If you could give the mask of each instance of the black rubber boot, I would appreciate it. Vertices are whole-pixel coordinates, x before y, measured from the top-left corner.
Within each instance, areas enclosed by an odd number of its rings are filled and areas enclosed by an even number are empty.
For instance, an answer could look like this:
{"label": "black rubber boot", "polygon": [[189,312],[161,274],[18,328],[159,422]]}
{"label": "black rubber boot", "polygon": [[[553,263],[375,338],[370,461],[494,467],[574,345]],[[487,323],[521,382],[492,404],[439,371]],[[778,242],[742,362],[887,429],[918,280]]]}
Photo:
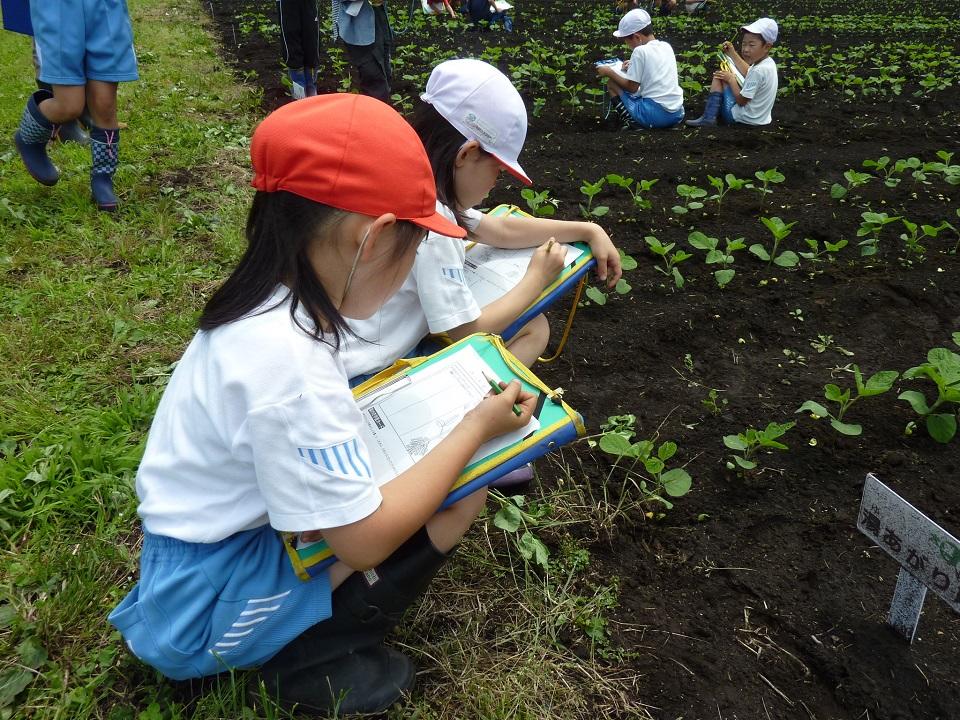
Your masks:
{"label": "black rubber boot", "polygon": [[[339,715],[382,712],[412,688],[415,678],[415,667],[412,660],[383,644],[384,637],[397,625],[406,609],[419,598],[448,557],[434,548],[423,528],[376,568],[350,576],[333,594],[333,616],[310,628],[286,646],[258,671],[267,695],[284,707],[294,706],[321,715],[335,712]],[[258,687],[250,693],[255,699],[260,696]]]}
{"label": "black rubber boot", "polygon": [[35,180],[44,185],[51,186],[56,184],[60,177],[60,172],[47,155],[46,146],[58,127],[45,117],[38,107],[41,102],[54,96],[46,90],[37,90],[29,99],[21,119],[19,127],[14,136],[15,145],[28,172]]}
{"label": "black rubber boot", "polygon": [[708,96],[706,105],[702,116],[698,118],[685,121],[686,125],[693,127],[716,126],[722,98],[722,93],[718,92],[711,92]]}
{"label": "black rubber boot", "polygon": [[119,203],[113,189],[113,178],[118,165],[120,134],[119,129],[105,129],[90,125],[90,132],[92,163],[90,184],[92,197],[99,210],[111,212],[116,211]]}

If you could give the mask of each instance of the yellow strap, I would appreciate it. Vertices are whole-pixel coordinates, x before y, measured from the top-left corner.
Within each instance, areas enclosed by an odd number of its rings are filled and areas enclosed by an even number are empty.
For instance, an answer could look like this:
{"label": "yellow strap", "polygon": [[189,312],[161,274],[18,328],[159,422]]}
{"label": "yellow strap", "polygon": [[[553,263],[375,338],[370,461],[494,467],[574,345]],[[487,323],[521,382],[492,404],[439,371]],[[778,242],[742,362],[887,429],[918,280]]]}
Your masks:
{"label": "yellow strap", "polygon": [[545,364],[551,363],[557,360],[562,352],[568,339],[579,303],[582,291],[586,282],[587,277],[584,274],[579,282],[566,321],[565,326],[555,353],[548,358],[539,357],[538,361]]}

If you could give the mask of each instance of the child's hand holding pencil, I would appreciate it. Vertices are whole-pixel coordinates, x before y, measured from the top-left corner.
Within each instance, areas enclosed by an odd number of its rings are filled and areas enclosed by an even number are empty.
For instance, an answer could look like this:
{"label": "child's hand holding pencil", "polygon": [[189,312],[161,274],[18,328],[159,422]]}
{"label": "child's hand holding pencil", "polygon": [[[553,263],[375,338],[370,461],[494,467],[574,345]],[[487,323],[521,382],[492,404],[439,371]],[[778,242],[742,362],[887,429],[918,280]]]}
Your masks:
{"label": "child's hand holding pencil", "polygon": [[472,410],[465,417],[463,422],[477,422],[478,430],[488,440],[523,427],[529,422],[536,404],[536,395],[523,391],[519,382],[515,380],[509,383],[499,383],[484,374],[484,379],[491,388],[491,394],[486,397]]}

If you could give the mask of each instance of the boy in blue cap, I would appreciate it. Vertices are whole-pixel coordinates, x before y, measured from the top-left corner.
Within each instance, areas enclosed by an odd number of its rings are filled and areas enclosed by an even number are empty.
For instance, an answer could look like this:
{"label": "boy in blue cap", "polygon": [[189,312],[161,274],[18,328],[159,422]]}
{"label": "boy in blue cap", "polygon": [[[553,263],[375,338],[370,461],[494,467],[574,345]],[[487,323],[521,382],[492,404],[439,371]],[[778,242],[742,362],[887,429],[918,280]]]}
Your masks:
{"label": "boy in blue cap", "polygon": [[52,90],[40,89],[30,96],[14,138],[17,149],[29,173],[40,183],[51,186],[59,182],[60,172],[46,154],[47,142],[58,133],[59,126],[74,121],[82,115],[86,106],[90,117],[90,143],[92,158],[90,190],[99,210],[115,211],[118,205],[112,182],[118,165],[120,134],[116,104],[118,82],[138,79],[137,64],[132,42],[132,29],[125,0],[60,0],[56,2],[33,2],[30,8],[39,72],[38,81],[52,85]]}

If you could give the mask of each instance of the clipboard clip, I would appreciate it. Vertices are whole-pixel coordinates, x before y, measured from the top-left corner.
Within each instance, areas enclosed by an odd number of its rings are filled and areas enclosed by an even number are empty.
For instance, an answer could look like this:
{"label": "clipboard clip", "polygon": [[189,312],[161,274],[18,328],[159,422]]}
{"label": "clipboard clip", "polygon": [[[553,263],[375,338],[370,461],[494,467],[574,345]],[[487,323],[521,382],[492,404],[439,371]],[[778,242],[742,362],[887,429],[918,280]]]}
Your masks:
{"label": "clipboard clip", "polygon": [[563,399],[564,393],[564,388],[559,387],[553,390],[552,390],[547,393],[547,397],[555,404],[561,404]]}

